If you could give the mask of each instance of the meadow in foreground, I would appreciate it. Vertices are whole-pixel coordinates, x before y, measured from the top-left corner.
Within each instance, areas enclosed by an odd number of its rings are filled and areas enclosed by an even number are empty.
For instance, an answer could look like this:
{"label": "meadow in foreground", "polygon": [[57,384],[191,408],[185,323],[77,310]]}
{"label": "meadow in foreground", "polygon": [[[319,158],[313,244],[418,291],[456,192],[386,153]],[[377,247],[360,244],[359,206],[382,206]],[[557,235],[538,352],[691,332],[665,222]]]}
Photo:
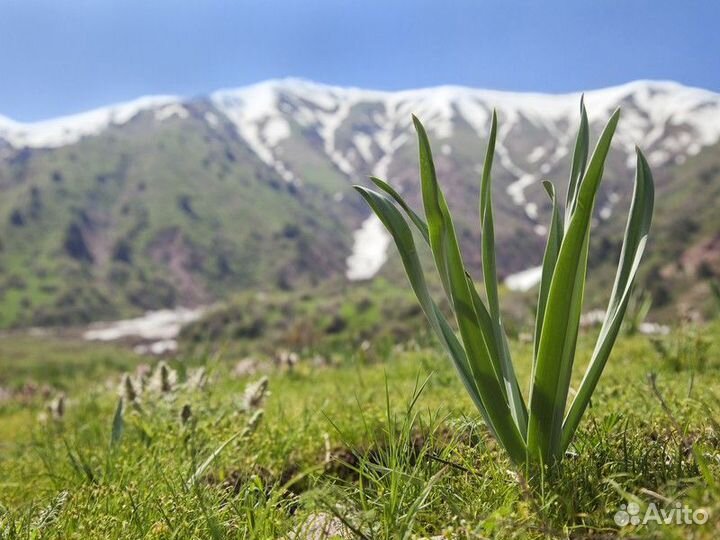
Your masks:
{"label": "meadow in foreground", "polygon": [[[620,339],[570,453],[555,477],[530,479],[520,475],[491,437],[439,348],[409,345],[368,358],[367,350],[346,357],[339,366],[320,366],[303,357],[295,367],[233,376],[236,358],[211,355],[172,361],[164,377],[157,366],[143,389],[135,374],[131,379],[136,396],[129,396],[121,372],[136,373],[133,356],[106,349],[107,357],[124,358],[121,364],[104,363],[92,381],[57,375],[52,386],[67,393],[63,412],[45,410],[45,397],[14,398],[0,405],[0,528],[3,538],[320,538],[323,526],[346,538],[524,538],[595,537],[716,538],[720,531],[720,443],[719,408],[718,323],[697,329],[679,330],[662,339],[637,335]],[[622,506],[635,502],[644,510],[651,502],[668,509],[677,502],[710,512],[705,525],[618,525],[613,518]],[[23,365],[43,365],[62,342],[15,341],[14,354],[26,357]],[[532,343],[511,340],[519,377],[528,375],[532,363]],[[98,347],[72,349],[77,363],[98,361]],[[5,365],[2,379],[18,382],[28,375],[17,366]],[[268,376],[268,393],[247,385]],[[118,415],[118,392],[125,395],[125,409]],[[591,351],[581,344],[578,355],[587,359]],[[37,357],[30,350],[46,350]]]}

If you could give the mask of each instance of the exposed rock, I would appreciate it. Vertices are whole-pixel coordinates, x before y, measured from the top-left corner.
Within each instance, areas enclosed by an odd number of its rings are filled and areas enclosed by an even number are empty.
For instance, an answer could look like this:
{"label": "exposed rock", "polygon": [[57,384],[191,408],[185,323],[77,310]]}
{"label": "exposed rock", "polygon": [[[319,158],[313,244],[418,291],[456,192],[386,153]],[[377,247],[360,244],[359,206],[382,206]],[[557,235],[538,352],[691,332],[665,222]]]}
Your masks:
{"label": "exposed rock", "polygon": [[343,539],[353,538],[351,531],[344,525],[340,519],[326,512],[319,512],[310,515],[296,530],[289,535],[289,539],[294,540],[322,540],[338,538]]}

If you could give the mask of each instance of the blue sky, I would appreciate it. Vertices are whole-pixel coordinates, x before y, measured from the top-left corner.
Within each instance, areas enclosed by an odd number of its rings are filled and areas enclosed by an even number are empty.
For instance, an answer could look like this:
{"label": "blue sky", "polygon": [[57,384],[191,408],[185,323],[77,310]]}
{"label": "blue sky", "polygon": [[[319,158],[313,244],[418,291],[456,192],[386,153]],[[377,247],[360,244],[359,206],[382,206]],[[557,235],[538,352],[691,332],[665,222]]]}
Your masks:
{"label": "blue sky", "polygon": [[0,0],[0,114],[26,121],[67,114],[151,93],[169,93],[192,96],[223,87],[239,86],[269,78],[293,76],[334,84],[386,89],[398,89],[445,84],[458,84],[499,89],[557,92],[597,88],[641,78],[670,79],[720,92],[720,1],[612,0],[539,1],[427,0],[388,1],[353,0]]}

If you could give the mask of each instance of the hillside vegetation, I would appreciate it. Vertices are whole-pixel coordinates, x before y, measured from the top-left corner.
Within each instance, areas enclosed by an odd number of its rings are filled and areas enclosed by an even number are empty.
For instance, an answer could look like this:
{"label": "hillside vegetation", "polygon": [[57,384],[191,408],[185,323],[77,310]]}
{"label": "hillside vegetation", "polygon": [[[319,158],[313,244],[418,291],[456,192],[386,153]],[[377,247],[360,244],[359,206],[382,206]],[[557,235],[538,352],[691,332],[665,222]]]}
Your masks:
{"label": "hillside vegetation", "polygon": [[[453,87],[390,93],[328,87],[287,79],[185,101],[175,98],[147,100],[93,113],[92,122],[85,116],[26,126],[0,125],[0,326],[69,325],[120,317],[162,307],[203,305],[227,298],[228,294],[254,289],[299,291],[313,285],[345,282],[348,256],[356,249],[354,234],[369,214],[351,187],[372,173],[387,179],[417,208],[419,197],[410,112],[415,112],[430,126],[439,177],[458,222],[458,238],[469,255],[480,242],[476,211],[481,156],[492,107],[497,106],[501,125],[495,169],[498,270],[501,277],[539,265],[550,208],[539,182],[551,178],[563,192],[571,143],[566,134],[576,124],[578,95],[544,96],[493,92]],[[720,273],[716,212],[718,194],[720,99],[716,94],[671,83],[639,82],[586,94],[595,136],[602,118],[618,105],[623,107],[616,143],[610,155],[597,205],[598,234],[592,265],[599,268],[598,280],[611,280],[604,263],[614,262],[622,225],[612,217],[625,211],[633,174],[626,166],[637,142],[649,156],[658,185],[658,211],[651,257],[642,281],[655,295],[655,308],[669,318],[671,310],[661,310],[679,301],[708,310],[707,280]],[[394,280],[401,274],[393,248],[379,273]],[[474,269],[480,268],[478,255],[466,261]]]}

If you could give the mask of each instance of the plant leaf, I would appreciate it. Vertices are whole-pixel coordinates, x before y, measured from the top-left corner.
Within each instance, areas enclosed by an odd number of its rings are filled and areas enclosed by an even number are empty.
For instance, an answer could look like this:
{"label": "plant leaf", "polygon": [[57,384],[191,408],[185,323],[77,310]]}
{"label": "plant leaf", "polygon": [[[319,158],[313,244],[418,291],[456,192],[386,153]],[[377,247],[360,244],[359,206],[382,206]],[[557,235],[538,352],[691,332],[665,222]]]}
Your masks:
{"label": "plant leaf", "polygon": [[120,441],[122,437],[124,430],[124,414],[123,399],[119,398],[117,406],[114,415],[112,425],[111,435],[111,439],[110,443],[112,447],[116,446]]}
{"label": "plant leaf", "polygon": [[[556,195],[555,186],[546,180],[543,185],[551,200],[553,207],[547,241],[543,259],[542,272],[536,316],[536,322],[534,339],[533,372],[537,361],[538,348],[549,289],[563,237],[563,223],[560,217],[560,211]],[[530,380],[535,380],[533,376]]]}
{"label": "plant leaf", "polygon": [[[493,369],[498,379],[502,378],[502,369],[500,363],[500,353],[494,340],[493,328],[490,316],[480,298],[469,274],[465,273],[472,296],[473,305],[477,313],[481,330],[490,350],[490,358],[493,363]],[[461,356],[463,360],[459,363],[464,366],[465,374],[461,374],[461,379],[467,378],[472,379],[464,349],[454,353],[452,349],[463,349],[446,319],[434,303],[426,311],[435,311],[439,324],[435,325],[431,320],[432,325],[441,342],[445,341],[450,343],[443,344],[453,358]],[[372,181],[381,189],[391,196],[403,209],[423,237],[428,246],[430,246],[428,228],[423,219],[412,210],[398,193],[388,184],[382,180],[371,176]],[[475,386],[476,407],[484,410]],[[361,188],[355,187],[367,199]],[[486,423],[492,429],[491,423],[486,417]],[[406,274],[410,274],[406,265]],[[373,207],[376,213],[379,211]],[[421,265],[418,260],[417,265]]]}
{"label": "plant leaf", "polygon": [[[494,342],[498,357],[504,388],[513,417],[522,435],[527,432],[527,409],[521,393],[511,359],[500,311],[495,254],[494,227],[492,206],[491,187],[491,173],[497,133],[497,113],[493,110],[490,133],[485,156],[481,181],[480,210],[483,276],[488,303],[488,309],[492,333],[491,338]],[[478,297],[474,302],[478,316],[482,315],[479,310],[482,303]],[[495,355],[491,346],[491,358]],[[474,289],[474,285],[470,282],[469,287]]]}
{"label": "plant leaf", "polygon": [[466,277],[466,273],[448,206],[437,182],[429,141],[422,125],[417,118],[413,117],[418,136],[422,192],[429,231],[430,245],[439,273],[444,276],[443,283],[452,304],[472,374],[478,388],[481,398],[501,443],[507,450],[514,461],[519,462],[524,461],[525,447],[524,441],[505,398],[501,382],[496,376],[488,345],[481,329]]}
{"label": "plant leaf", "polygon": [[421,234],[428,245],[429,245],[429,238],[428,227],[424,220],[415,212],[414,212],[396,190],[393,188],[386,182],[376,177],[371,176],[370,179],[375,185],[384,191],[394,199],[406,213]]}
{"label": "plant leaf", "polygon": [[[474,307],[478,316],[478,320],[485,339],[490,350],[490,358],[493,363],[494,370],[498,379],[502,379],[502,370],[499,350],[494,338],[492,322],[490,316],[477,291],[471,276],[466,271],[466,278],[468,281],[468,287],[471,293]],[[371,177],[372,181],[392,197],[405,211],[423,237],[429,248],[430,245],[427,226],[420,216],[413,212],[399,194],[390,186],[385,182],[375,177]],[[441,320],[450,328],[444,317],[440,314]]]}
{"label": "plant leaf", "polygon": [[581,98],[580,110],[581,114],[581,120],[575,144],[566,201],[565,225],[568,225],[576,206],[578,189],[584,175],[589,151],[589,126],[587,112],[584,103],[584,94]]}
{"label": "plant leaf", "polygon": [[549,463],[561,454],[561,442],[562,426],[575,351],[584,290],[590,223],[596,194],[603,174],[604,164],[619,117],[619,109],[611,117],[601,135],[579,188],[574,211],[562,242],[549,289],[538,349],[536,369],[532,386],[528,432],[528,451],[531,459],[539,459],[544,463]]}
{"label": "plant leaf", "polygon": [[204,473],[223,451],[226,447],[245,432],[245,428],[237,432],[232,435],[217,447],[202,464],[197,467],[193,475],[187,481],[187,487],[191,487],[201,478]]}
{"label": "plant leaf", "polygon": [[569,445],[592,395],[606,363],[618,334],[630,297],[632,286],[648,237],[654,205],[654,185],[651,171],[647,162],[642,153],[637,149],[637,165],[635,186],[616,277],[603,325],[588,367],[567,415],[563,426],[562,443],[563,450]]}
{"label": "plant leaf", "polygon": [[480,397],[478,389],[472,377],[465,351],[452,330],[449,324],[433,300],[428,290],[411,231],[401,214],[388,198],[372,190],[359,186],[354,186],[385,226],[392,236],[400,254],[404,267],[412,288],[429,323],[441,343],[448,353],[466,389],[483,416],[486,423],[494,433],[494,427]]}

